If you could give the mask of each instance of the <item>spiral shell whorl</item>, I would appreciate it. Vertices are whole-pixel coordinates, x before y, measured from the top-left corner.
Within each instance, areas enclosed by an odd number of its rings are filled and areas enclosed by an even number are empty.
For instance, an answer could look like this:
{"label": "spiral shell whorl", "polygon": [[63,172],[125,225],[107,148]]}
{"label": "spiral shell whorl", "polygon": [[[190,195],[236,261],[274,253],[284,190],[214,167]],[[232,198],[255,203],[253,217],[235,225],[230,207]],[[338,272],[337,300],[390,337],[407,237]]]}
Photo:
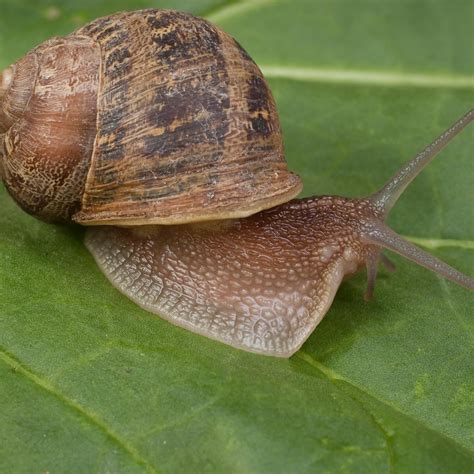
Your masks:
{"label": "spiral shell whorl", "polygon": [[6,69],[2,72],[0,72],[0,99],[3,100],[3,98],[7,92],[12,82],[14,71],[12,67]]}
{"label": "spiral shell whorl", "polygon": [[24,210],[40,219],[50,222],[67,222],[80,205],[96,132],[95,122],[100,54],[90,38],[68,37],[48,40],[29,53],[2,75],[2,81],[6,86],[0,106],[0,175],[8,191]]}
{"label": "spiral shell whorl", "polygon": [[24,210],[47,222],[75,221],[87,225],[127,225],[172,224],[247,216],[291,199],[302,189],[301,180],[287,169],[276,106],[270,90],[258,67],[234,39],[207,21],[177,11],[151,9],[117,14],[95,20],[68,36],[53,38],[41,44],[3,74],[0,95],[0,176],[9,192]]}
{"label": "spiral shell whorl", "polygon": [[5,133],[22,115],[30,99],[33,92],[38,69],[38,65],[34,54],[28,54],[16,63],[3,71],[0,75],[0,133]]}

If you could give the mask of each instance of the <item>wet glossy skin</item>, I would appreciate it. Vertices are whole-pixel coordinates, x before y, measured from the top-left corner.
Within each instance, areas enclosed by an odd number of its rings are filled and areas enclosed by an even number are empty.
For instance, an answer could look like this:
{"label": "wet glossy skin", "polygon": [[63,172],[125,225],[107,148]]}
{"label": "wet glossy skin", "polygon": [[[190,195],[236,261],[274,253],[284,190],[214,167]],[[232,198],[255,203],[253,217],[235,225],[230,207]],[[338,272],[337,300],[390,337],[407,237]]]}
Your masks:
{"label": "wet glossy skin", "polygon": [[344,275],[353,273],[364,264],[368,246],[361,243],[358,228],[365,215],[369,215],[370,204],[365,201],[352,201],[342,198],[321,197],[291,202],[245,219],[215,223],[174,226],[144,227],[136,229],[114,228],[90,228],[86,243],[104,272],[117,288],[147,310],[157,313],[176,324],[242,349],[268,355],[289,356],[299,348],[320,321],[328,309]]}
{"label": "wet glossy skin", "polygon": [[[424,168],[461,130],[474,120],[474,110],[469,111],[394,174],[379,191],[364,200],[325,196],[289,202],[246,218],[242,218],[287,201],[301,191],[301,180],[286,168],[278,118],[272,95],[258,67],[231,37],[209,23],[185,13],[151,9],[113,15],[95,20],[67,37],[48,40],[0,75],[0,177],[17,202],[36,217],[51,222],[72,220],[87,225],[108,225],[88,230],[86,243],[108,279],[127,296],[144,308],[176,324],[241,349],[276,356],[289,356],[298,349],[326,313],[343,277],[367,265],[367,300],[373,295],[379,260],[393,268],[380,251],[391,250],[473,291],[474,280],[407,241],[386,226],[385,219],[402,192]],[[188,224],[213,220],[212,224]],[[112,226],[140,226],[124,229]]]}

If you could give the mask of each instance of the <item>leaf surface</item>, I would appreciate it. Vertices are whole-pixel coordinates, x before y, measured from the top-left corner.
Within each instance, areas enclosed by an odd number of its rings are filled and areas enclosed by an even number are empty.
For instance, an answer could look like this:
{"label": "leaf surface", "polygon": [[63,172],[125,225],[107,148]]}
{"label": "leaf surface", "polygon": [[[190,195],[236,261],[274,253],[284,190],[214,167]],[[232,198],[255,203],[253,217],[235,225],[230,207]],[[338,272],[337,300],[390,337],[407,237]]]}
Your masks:
{"label": "leaf surface", "polygon": [[[374,302],[364,303],[365,275],[361,274],[343,284],[328,315],[302,348],[289,360],[274,359],[241,352],[182,330],[138,308],[108,284],[83,246],[83,229],[45,225],[21,212],[0,186],[0,472],[276,472],[391,472],[472,472],[474,464],[474,295],[396,256],[397,272],[390,275],[381,270]],[[401,165],[473,105],[474,91],[472,44],[474,5],[468,0],[430,0],[403,2],[348,0],[159,1],[121,0],[98,2],[0,0],[0,67],[4,67],[45,38],[69,32],[90,19],[119,10],[149,6],[184,9],[210,17],[238,39],[267,73],[279,107],[290,167],[303,176],[306,194],[366,195],[376,190]],[[460,270],[471,274],[474,267],[473,171],[472,158],[474,126],[469,127],[414,182],[394,209],[389,224]]]}

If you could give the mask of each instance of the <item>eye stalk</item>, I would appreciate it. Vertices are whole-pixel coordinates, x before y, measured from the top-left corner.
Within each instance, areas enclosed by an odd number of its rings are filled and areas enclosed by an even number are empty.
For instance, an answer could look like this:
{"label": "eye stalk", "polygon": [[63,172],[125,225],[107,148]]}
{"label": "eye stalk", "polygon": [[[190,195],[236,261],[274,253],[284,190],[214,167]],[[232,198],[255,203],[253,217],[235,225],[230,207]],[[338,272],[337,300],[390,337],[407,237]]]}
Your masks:
{"label": "eye stalk", "polygon": [[474,280],[458,271],[402,238],[386,226],[385,221],[390,211],[407,186],[414,180],[427,164],[431,162],[445,146],[469,124],[474,120],[474,109],[471,109],[423,150],[399,169],[386,183],[381,189],[368,198],[377,211],[377,217],[371,220],[361,234],[363,240],[372,246],[366,261],[368,278],[368,284],[365,296],[366,301],[372,297],[377,273],[377,268],[382,248],[386,248],[403,256],[415,262],[468,289],[474,290]]}
{"label": "eye stalk", "polygon": [[366,266],[368,278],[365,300],[373,296],[379,261],[391,272],[396,268],[381,252],[386,249],[397,253],[468,289],[474,290],[474,279],[465,275],[399,236],[385,224],[385,219],[401,193],[437,153],[474,119],[474,111],[470,111],[421,152],[408,162],[376,193],[366,198],[358,199],[335,196],[318,196],[292,201],[249,217],[218,224],[207,223],[200,226],[145,226],[141,229],[110,227],[89,228],[85,242],[104,273],[117,288],[143,308],[155,313],[177,325],[244,350],[272,356],[289,357],[297,350],[325,315],[343,278]]}
{"label": "eye stalk", "polygon": [[422,151],[400,168],[386,183],[380,190],[369,198],[380,211],[385,218],[406,188],[424,168],[427,164],[431,162],[445,146],[469,124],[474,120],[474,109],[471,109]]}

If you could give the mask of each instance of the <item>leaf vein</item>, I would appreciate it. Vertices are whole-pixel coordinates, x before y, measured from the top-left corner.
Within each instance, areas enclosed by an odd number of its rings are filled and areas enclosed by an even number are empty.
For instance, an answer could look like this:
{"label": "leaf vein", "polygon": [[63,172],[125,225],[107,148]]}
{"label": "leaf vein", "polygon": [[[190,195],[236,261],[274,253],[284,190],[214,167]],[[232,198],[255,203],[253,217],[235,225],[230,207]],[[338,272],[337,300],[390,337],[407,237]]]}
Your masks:
{"label": "leaf vein", "polygon": [[455,304],[454,304],[452,295],[449,287],[447,283],[445,278],[444,278],[439,275],[437,275],[440,285],[441,289],[445,296],[445,299],[449,308],[454,316],[454,317],[459,323],[464,330],[464,334],[473,342],[473,334],[470,327],[464,319],[456,308]]}
{"label": "leaf vein", "polygon": [[[380,399],[345,378],[320,362],[316,360],[308,353],[300,349],[295,355],[297,357],[311,366],[316,369],[333,383],[341,382],[356,390],[364,395],[389,408],[395,412],[408,418],[424,429],[448,441],[456,446],[460,450],[466,453],[471,457],[473,453],[470,449],[456,440],[443,433],[437,431],[419,420],[404,412],[398,407],[392,404],[386,400]],[[393,439],[393,435],[389,436]]]}
{"label": "leaf vein", "polygon": [[233,1],[231,0],[222,6],[207,10],[201,15],[211,22],[217,23],[223,20],[231,17],[238,14],[254,10],[262,6],[276,2],[273,0],[249,0]]}
{"label": "leaf vein", "polygon": [[470,250],[474,250],[474,240],[450,239],[431,238],[427,238],[412,236],[405,235],[403,237],[410,241],[423,247],[435,250],[436,249],[448,247],[456,247],[461,249]]}
{"label": "leaf vein", "polygon": [[81,404],[69,398],[58,390],[52,384],[35,373],[2,347],[0,347],[0,359],[7,365],[36,385],[57,399],[66,406],[77,413],[91,424],[100,430],[115,444],[121,449],[136,463],[144,468],[149,473],[158,474],[156,468],[140,455],[137,449],[126,442],[116,433],[93,413],[84,408]]}
{"label": "leaf vein", "polygon": [[267,78],[275,78],[311,82],[340,83],[356,84],[380,86],[393,86],[402,87],[411,86],[429,88],[437,88],[474,89],[474,77],[470,76],[454,75],[444,75],[388,71],[368,70],[336,69],[312,67],[284,66],[258,64]]}
{"label": "leaf vein", "polygon": [[[394,473],[394,466],[395,454],[393,446],[393,434],[389,432],[368,408],[359,400],[349,394],[350,393],[344,392],[355,404],[359,406],[362,411],[369,417],[373,424],[383,436],[385,443],[385,449],[388,458],[389,474]],[[338,385],[335,383],[339,381],[346,383],[361,391],[359,388],[353,385],[331,369],[325,366],[318,361],[317,361],[304,351],[300,350],[296,354],[297,357],[307,363],[314,368],[315,368],[321,373],[332,383],[339,389]]]}

